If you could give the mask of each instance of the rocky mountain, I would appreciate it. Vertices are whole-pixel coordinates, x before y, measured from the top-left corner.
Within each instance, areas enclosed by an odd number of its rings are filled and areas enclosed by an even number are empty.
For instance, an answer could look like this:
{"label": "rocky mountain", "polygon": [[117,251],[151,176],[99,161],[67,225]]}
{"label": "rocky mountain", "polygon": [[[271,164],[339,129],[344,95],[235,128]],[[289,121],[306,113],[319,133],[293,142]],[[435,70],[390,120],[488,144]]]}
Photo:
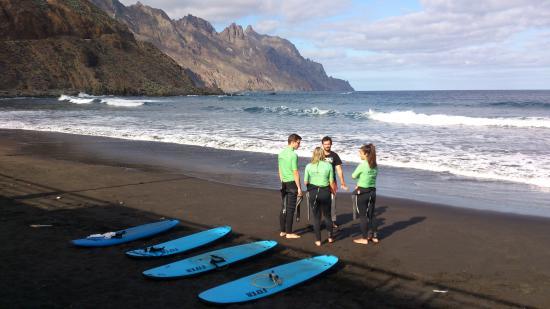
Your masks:
{"label": "rocky mountain", "polygon": [[209,90],[197,88],[186,70],[152,44],[136,39],[126,26],[109,17],[101,10],[86,0],[0,0],[0,96],[28,95],[32,96],[53,95],[83,91],[94,94],[151,95],[198,94],[209,92]]}
{"label": "rocky mountain", "polygon": [[293,44],[287,40],[277,37],[258,34],[249,26],[245,29],[233,23],[221,32],[217,32],[209,22],[203,19],[189,15],[174,21],[162,10],[149,7],[138,2],[134,5],[125,6],[117,0],[90,0],[110,16],[127,25],[137,39],[150,42],[171,57],[182,66],[194,72],[196,81],[211,87],[218,87],[228,92],[248,90],[258,91],[311,90],[326,90],[349,91],[354,90],[347,81],[329,77],[321,64],[303,58]]}

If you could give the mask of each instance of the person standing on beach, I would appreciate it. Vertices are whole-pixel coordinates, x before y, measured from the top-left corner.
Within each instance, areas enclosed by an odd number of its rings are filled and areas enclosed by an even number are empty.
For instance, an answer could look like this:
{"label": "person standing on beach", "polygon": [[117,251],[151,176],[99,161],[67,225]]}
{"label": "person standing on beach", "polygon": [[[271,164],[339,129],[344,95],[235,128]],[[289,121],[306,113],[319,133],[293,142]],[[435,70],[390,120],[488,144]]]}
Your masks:
{"label": "person standing on beach", "polygon": [[307,164],[304,174],[304,182],[309,193],[309,204],[313,214],[314,220],[314,231],[316,240],[315,243],[317,246],[321,246],[321,234],[320,232],[321,216],[323,216],[325,221],[325,225],[328,232],[328,242],[333,243],[332,232],[333,229],[330,218],[331,192],[335,190],[335,185],[333,172],[333,168],[330,163],[324,161],[324,150],[320,147],[316,147],[313,152],[311,163]]}
{"label": "person standing on beach", "polygon": [[288,138],[288,146],[278,154],[278,171],[281,184],[282,206],[279,220],[280,222],[280,236],[288,238],[299,238],[300,236],[292,232],[292,228],[297,199],[298,196],[302,196],[302,193],[300,177],[298,169],[298,157],[295,151],[299,148],[302,138],[296,134],[291,134]]}
{"label": "person standing on beach", "polygon": [[[342,162],[338,154],[331,150],[332,144],[332,140],[330,136],[326,136],[321,139],[325,159],[324,160],[332,165],[334,182],[336,183],[336,174],[340,180],[342,189],[347,191],[348,189],[345,182],[343,174],[342,166]],[[332,228],[338,228],[336,221],[337,217],[336,212],[336,198],[337,184],[331,195],[331,210]]]}
{"label": "person standing on beach", "polygon": [[357,167],[353,173],[352,178],[357,180],[357,185],[354,193],[357,194],[356,205],[360,218],[360,227],[362,235],[362,238],[354,239],[354,242],[360,244],[368,244],[369,240],[376,244],[379,242],[377,235],[377,226],[375,220],[376,186],[376,181],[378,172],[375,147],[372,143],[367,145],[363,145],[359,150],[359,155],[362,161]]}

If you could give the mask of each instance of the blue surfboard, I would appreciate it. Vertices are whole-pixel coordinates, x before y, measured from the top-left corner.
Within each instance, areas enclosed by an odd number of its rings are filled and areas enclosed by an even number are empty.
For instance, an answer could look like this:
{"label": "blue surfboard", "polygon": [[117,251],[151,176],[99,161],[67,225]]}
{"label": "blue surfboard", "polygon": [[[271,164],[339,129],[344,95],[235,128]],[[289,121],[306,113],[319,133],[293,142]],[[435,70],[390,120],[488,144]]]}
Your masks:
{"label": "blue surfboard", "polygon": [[127,251],[126,255],[131,257],[148,258],[168,256],[188,251],[212,242],[228,234],[231,230],[231,226],[222,226],[211,229],[186,236],[148,247]]}
{"label": "blue surfboard", "polygon": [[207,302],[221,304],[237,303],[250,301],[262,298],[282,291],[314,277],[324,272],[336,264],[338,260],[337,256],[329,255],[319,256],[308,258],[271,268],[252,275],[235,280],[202,292],[197,296],[201,299]]}
{"label": "blue surfboard", "polygon": [[223,267],[247,258],[257,255],[270,249],[277,245],[276,241],[268,240],[270,241],[259,241],[251,243],[229,247],[204,253],[188,258],[161,266],[144,271],[142,275],[157,279],[168,279],[195,275]]}
{"label": "blue surfboard", "polygon": [[106,234],[112,234],[112,236],[101,236],[99,233],[97,236],[74,240],[72,240],[72,243],[77,246],[90,247],[99,247],[115,245],[124,243],[147,237],[166,231],[176,226],[179,222],[178,220],[163,220],[165,221],[156,222],[142,225]]}

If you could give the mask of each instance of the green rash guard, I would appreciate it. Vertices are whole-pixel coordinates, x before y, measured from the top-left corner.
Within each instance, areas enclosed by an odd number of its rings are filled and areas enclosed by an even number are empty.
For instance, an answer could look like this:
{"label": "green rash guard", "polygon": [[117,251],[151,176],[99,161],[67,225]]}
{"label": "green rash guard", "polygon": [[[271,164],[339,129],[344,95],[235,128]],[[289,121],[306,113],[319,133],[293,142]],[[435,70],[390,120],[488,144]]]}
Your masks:
{"label": "green rash guard", "polygon": [[378,168],[371,168],[366,160],[363,160],[363,162],[359,164],[353,173],[352,176],[353,179],[358,179],[357,186],[364,188],[376,188],[376,180],[378,172]]}
{"label": "green rash guard", "polygon": [[325,187],[329,185],[330,180],[334,179],[333,169],[331,164],[327,162],[323,161],[318,161],[320,162],[314,164],[310,163],[306,166],[304,174],[304,182],[309,183],[313,185],[321,187]]}
{"label": "green rash guard", "polygon": [[279,153],[278,158],[278,164],[282,179],[282,182],[289,182],[294,181],[294,171],[298,170],[298,157],[294,150],[291,146],[289,146]]}

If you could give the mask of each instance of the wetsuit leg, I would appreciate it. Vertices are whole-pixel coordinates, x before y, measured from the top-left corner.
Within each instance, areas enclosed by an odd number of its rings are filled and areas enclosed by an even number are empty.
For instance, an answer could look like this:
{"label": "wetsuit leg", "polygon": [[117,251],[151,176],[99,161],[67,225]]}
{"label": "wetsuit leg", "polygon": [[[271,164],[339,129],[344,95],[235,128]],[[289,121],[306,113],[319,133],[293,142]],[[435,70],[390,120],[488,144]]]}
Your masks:
{"label": "wetsuit leg", "polygon": [[286,213],[284,214],[285,230],[286,233],[293,233],[292,227],[293,223],[294,215],[297,199],[297,188],[296,183],[292,182],[290,183],[286,183],[287,192],[286,199]]}
{"label": "wetsuit leg", "polygon": [[367,225],[368,221],[367,216],[367,209],[369,198],[369,194],[365,193],[357,196],[357,204],[359,212],[360,222],[360,227],[363,239],[364,238],[368,238],[367,229]]}
{"label": "wetsuit leg", "polygon": [[330,208],[332,222],[336,222],[337,217],[336,212],[336,196],[335,194],[331,194],[331,210]]}
{"label": "wetsuit leg", "polygon": [[314,189],[309,192],[309,205],[310,205],[313,216],[313,225],[316,242],[321,240],[320,230],[321,212],[321,210],[318,200],[319,193],[318,190],[320,189]]}
{"label": "wetsuit leg", "polygon": [[332,229],[333,231],[331,216],[331,194],[329,189],[327,188],[322,188],[319,193],[318,199],[320,208],[321,208],[321,212],[324,219],[325,225],[328,232],[328,237],[332,239]]}
{"label": "wetsuit leg", "polygon": [[368,195],[369,197],[367,208],[368,226],[368,237],[377,237],[377,225],[375,215],[376,194],[376,190],[372,190],[372,191],[364,195]]}
{"label": "wetsuit leg", "polygon": [[286,215],[287,191],[286,193],[286,185],[283,181],[283,183],[281,183],[281,209],[279,219],[280,227],[280,231],[284,233],[286,233],[285,223]]}

